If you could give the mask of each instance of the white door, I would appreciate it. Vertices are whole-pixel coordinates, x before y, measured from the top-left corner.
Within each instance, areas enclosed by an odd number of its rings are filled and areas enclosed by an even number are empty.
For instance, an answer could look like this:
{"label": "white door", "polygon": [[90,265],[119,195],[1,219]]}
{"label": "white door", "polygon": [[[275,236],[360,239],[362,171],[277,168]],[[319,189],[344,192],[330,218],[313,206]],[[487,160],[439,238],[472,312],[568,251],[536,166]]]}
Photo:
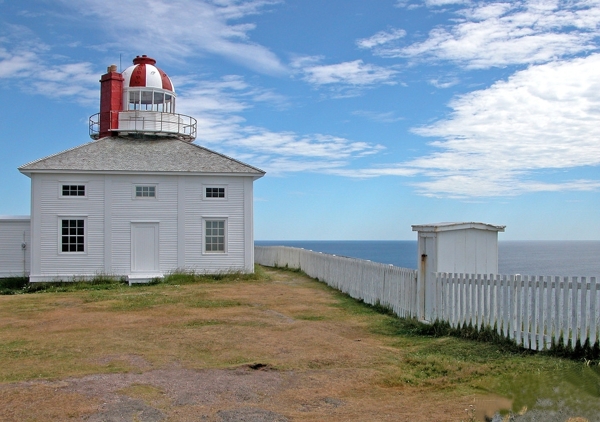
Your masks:
{"label": "white door", "polygon": [[131,272],[155,272],[159,270],[159,258],[158,223],[131,223]]}

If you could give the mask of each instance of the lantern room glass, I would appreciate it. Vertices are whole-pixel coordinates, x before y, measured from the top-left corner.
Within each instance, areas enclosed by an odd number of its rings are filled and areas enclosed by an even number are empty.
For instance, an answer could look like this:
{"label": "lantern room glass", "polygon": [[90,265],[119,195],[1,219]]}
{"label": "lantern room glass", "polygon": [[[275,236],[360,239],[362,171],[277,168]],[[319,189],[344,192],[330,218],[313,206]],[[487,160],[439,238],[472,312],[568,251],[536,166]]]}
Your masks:
{"label": "lantern room glass", "polygon": [[125,91],[125,109],[131,111],[135,110],[171,113],[175,113],[175,97],[172,93],[157,89],[130,90]]}

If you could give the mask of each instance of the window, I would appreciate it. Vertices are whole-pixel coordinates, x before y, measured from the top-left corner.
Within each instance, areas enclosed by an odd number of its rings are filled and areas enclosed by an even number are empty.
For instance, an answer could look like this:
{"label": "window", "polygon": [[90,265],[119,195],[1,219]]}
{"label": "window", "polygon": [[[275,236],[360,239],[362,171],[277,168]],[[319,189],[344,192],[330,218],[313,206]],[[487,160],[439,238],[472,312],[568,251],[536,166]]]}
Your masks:
{"label": "window", "polygon": [[218,252],[225,253],[225,220],[205,220],[205,252]]}
{"label": "window", "polygon": [[85,252],[85,219],[61,219],[61,252]]}
{"label": "window", "polygon": [[205,190],[205,197],[208,198],[225,198],[225,188],[223,187],[206,187]]}
{"label": "window", "polygon": [[81,197],[86,196],[86,194],[85,185],[62,185],[62,196],[72,196]]}
{"label": "window", "polygon": [[227,184],[212,184],[210,185],[203,185],[203,189],[202,194],[203,199],[214,200],[227,200],[228,193]]}
{"label": "window", "polygon": [[174,113],[174,105],[175,97],[171,94],[168,93],[169,91],[157,89],[131,89],[126,91],[124,98],[127,110],[136,110],[153,111],[170,113]]}
{"label": "window", "polygon": [[138,198],[155,198],[156,196],[156,186],[136,186],[135,189],[135,197]]}

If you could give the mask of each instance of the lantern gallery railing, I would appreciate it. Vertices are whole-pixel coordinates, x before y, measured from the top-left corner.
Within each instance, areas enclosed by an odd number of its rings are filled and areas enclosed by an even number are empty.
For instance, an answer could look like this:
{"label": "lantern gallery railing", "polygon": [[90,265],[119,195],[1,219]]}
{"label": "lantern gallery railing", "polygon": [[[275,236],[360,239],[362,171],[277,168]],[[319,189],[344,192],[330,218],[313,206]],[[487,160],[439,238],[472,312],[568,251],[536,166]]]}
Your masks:
{"label": "lantern gallery railing", "polygon": [[120,136],[139,136],[166,137],[172,137],[191,142],[196,138],[196,133],[197,121],[192,117],[180,114],[149,111],[136,111],[127,111],[98,113],[90,117],[89,122],[89,131],[91,139],[98,139],[100,136],[100,127],[102,121],[104,127],[109,127],[108,132],[118,132]]}

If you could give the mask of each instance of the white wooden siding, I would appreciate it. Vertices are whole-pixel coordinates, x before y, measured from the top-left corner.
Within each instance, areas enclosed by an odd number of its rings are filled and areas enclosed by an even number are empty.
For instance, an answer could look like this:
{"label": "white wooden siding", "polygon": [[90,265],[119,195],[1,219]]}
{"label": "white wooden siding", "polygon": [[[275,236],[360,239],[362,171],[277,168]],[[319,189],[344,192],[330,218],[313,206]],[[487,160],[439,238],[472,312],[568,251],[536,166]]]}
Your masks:
{"label": "white wooden siding", "polygon": [[[112,269],[115,274],[131,274],[131,224],[146,222],[159,223],[159,269],[163,272],[177,268],[177,232],[178,183],[176,176],[118,176],[106,175],[112,178],[112,204],[111,208],[112,236]],[[135,185],[155,184],[157,188],[156,193],[156,198],[135,198],[133,194]]]}
{"label": "white wooden siding", "polygon": [[[30,270],[30,254],[31,244],[30,219],[26,217],[15,217],[13,218],[7,217],[5,218],[0,218],[0,277],[21,276],[25,276],[29,274]],[[21,247],[25,243],[25,248]]]}
{"label": "white wooden siding", "polygon": [[465,230],[443,231],[437,233],[437,271],[441,272],[464,273],[493,273],[497,272],[498,265],[497,260],[498,253],[497,246],[497,232],[472,229]]}
{"label": "white wooden siding", "polygon": [[245,178],[244,183],[244,220],[245,232],[244,236],[245,260],[245,272],[254,272],[254,225],[253,208],[254,210],[253,181],[251,178]]}
{"label": "white wooden siding", "polygon": [[[32,209],[32,220],[36,218],[38,226],[35,230],[34,237],[39,244],[34,245],[34,254],[33,259],[38,261],[32,265],[32,281],[40,281],[44,279],[93,276],[104,271],[104,181],[102,176],[84,175],[67,175],[33,174],[32,179],[32,185],[36,188],[31,192],[35,194]],[[86,251],[82,253],[62,253],[60,246],[60,218],[84,218],[86,222]],[[86,184],[86,197],[60,197],[60,185],[65,184]]]}
{"label": "white wooden siding", "polygon": [[[82,277],[92,277],[100,273],[118,276],[131,275],[131,225],[137,223],[157,223],[159,232],[159,273],[167,273],[181,268],[206,273],[230,271],[253,271],[253,251],[252,227],[252,207],[247,205],[252,199],[252,177],[153,175],[89,175],[33,174],[32,179],[32,204],[34,246],[31,281],[65,280]],[[86,220],[86,250],[84,254],[60,252],[60,218],[82,218]],[[227,253],[204,253],[202,246],[204,232],[203,217],[227,219]],[[65,183],[86,185],[86,197],[60,197],[60,186]],[[204,199],[203,188],[207,185],[225,186],[227,190],[226,199]],[[135,185],[156,185],[156,198],[135,198]]]}
{"label": "white wooden siding", "polygon": [[[211,273],[229,271],[248,271],[246,260],[246,246],[252,249],[253,245],[246,242],[245,224],[253,224],[252,219],[246,217],[245,206],[245,182],[243,177],[188,177],[185,182],[185,201],[187,210],[185,214],[185,269],[206,273]],[[227,219],[227,253],[203,253],[203,241],[204,231],[203,222],[204,218],[222,218]],[[220,199],[213,198],[205,199],[202,188],[207,185],[214,185],[225,186],[227,191],[226,198]]]}

